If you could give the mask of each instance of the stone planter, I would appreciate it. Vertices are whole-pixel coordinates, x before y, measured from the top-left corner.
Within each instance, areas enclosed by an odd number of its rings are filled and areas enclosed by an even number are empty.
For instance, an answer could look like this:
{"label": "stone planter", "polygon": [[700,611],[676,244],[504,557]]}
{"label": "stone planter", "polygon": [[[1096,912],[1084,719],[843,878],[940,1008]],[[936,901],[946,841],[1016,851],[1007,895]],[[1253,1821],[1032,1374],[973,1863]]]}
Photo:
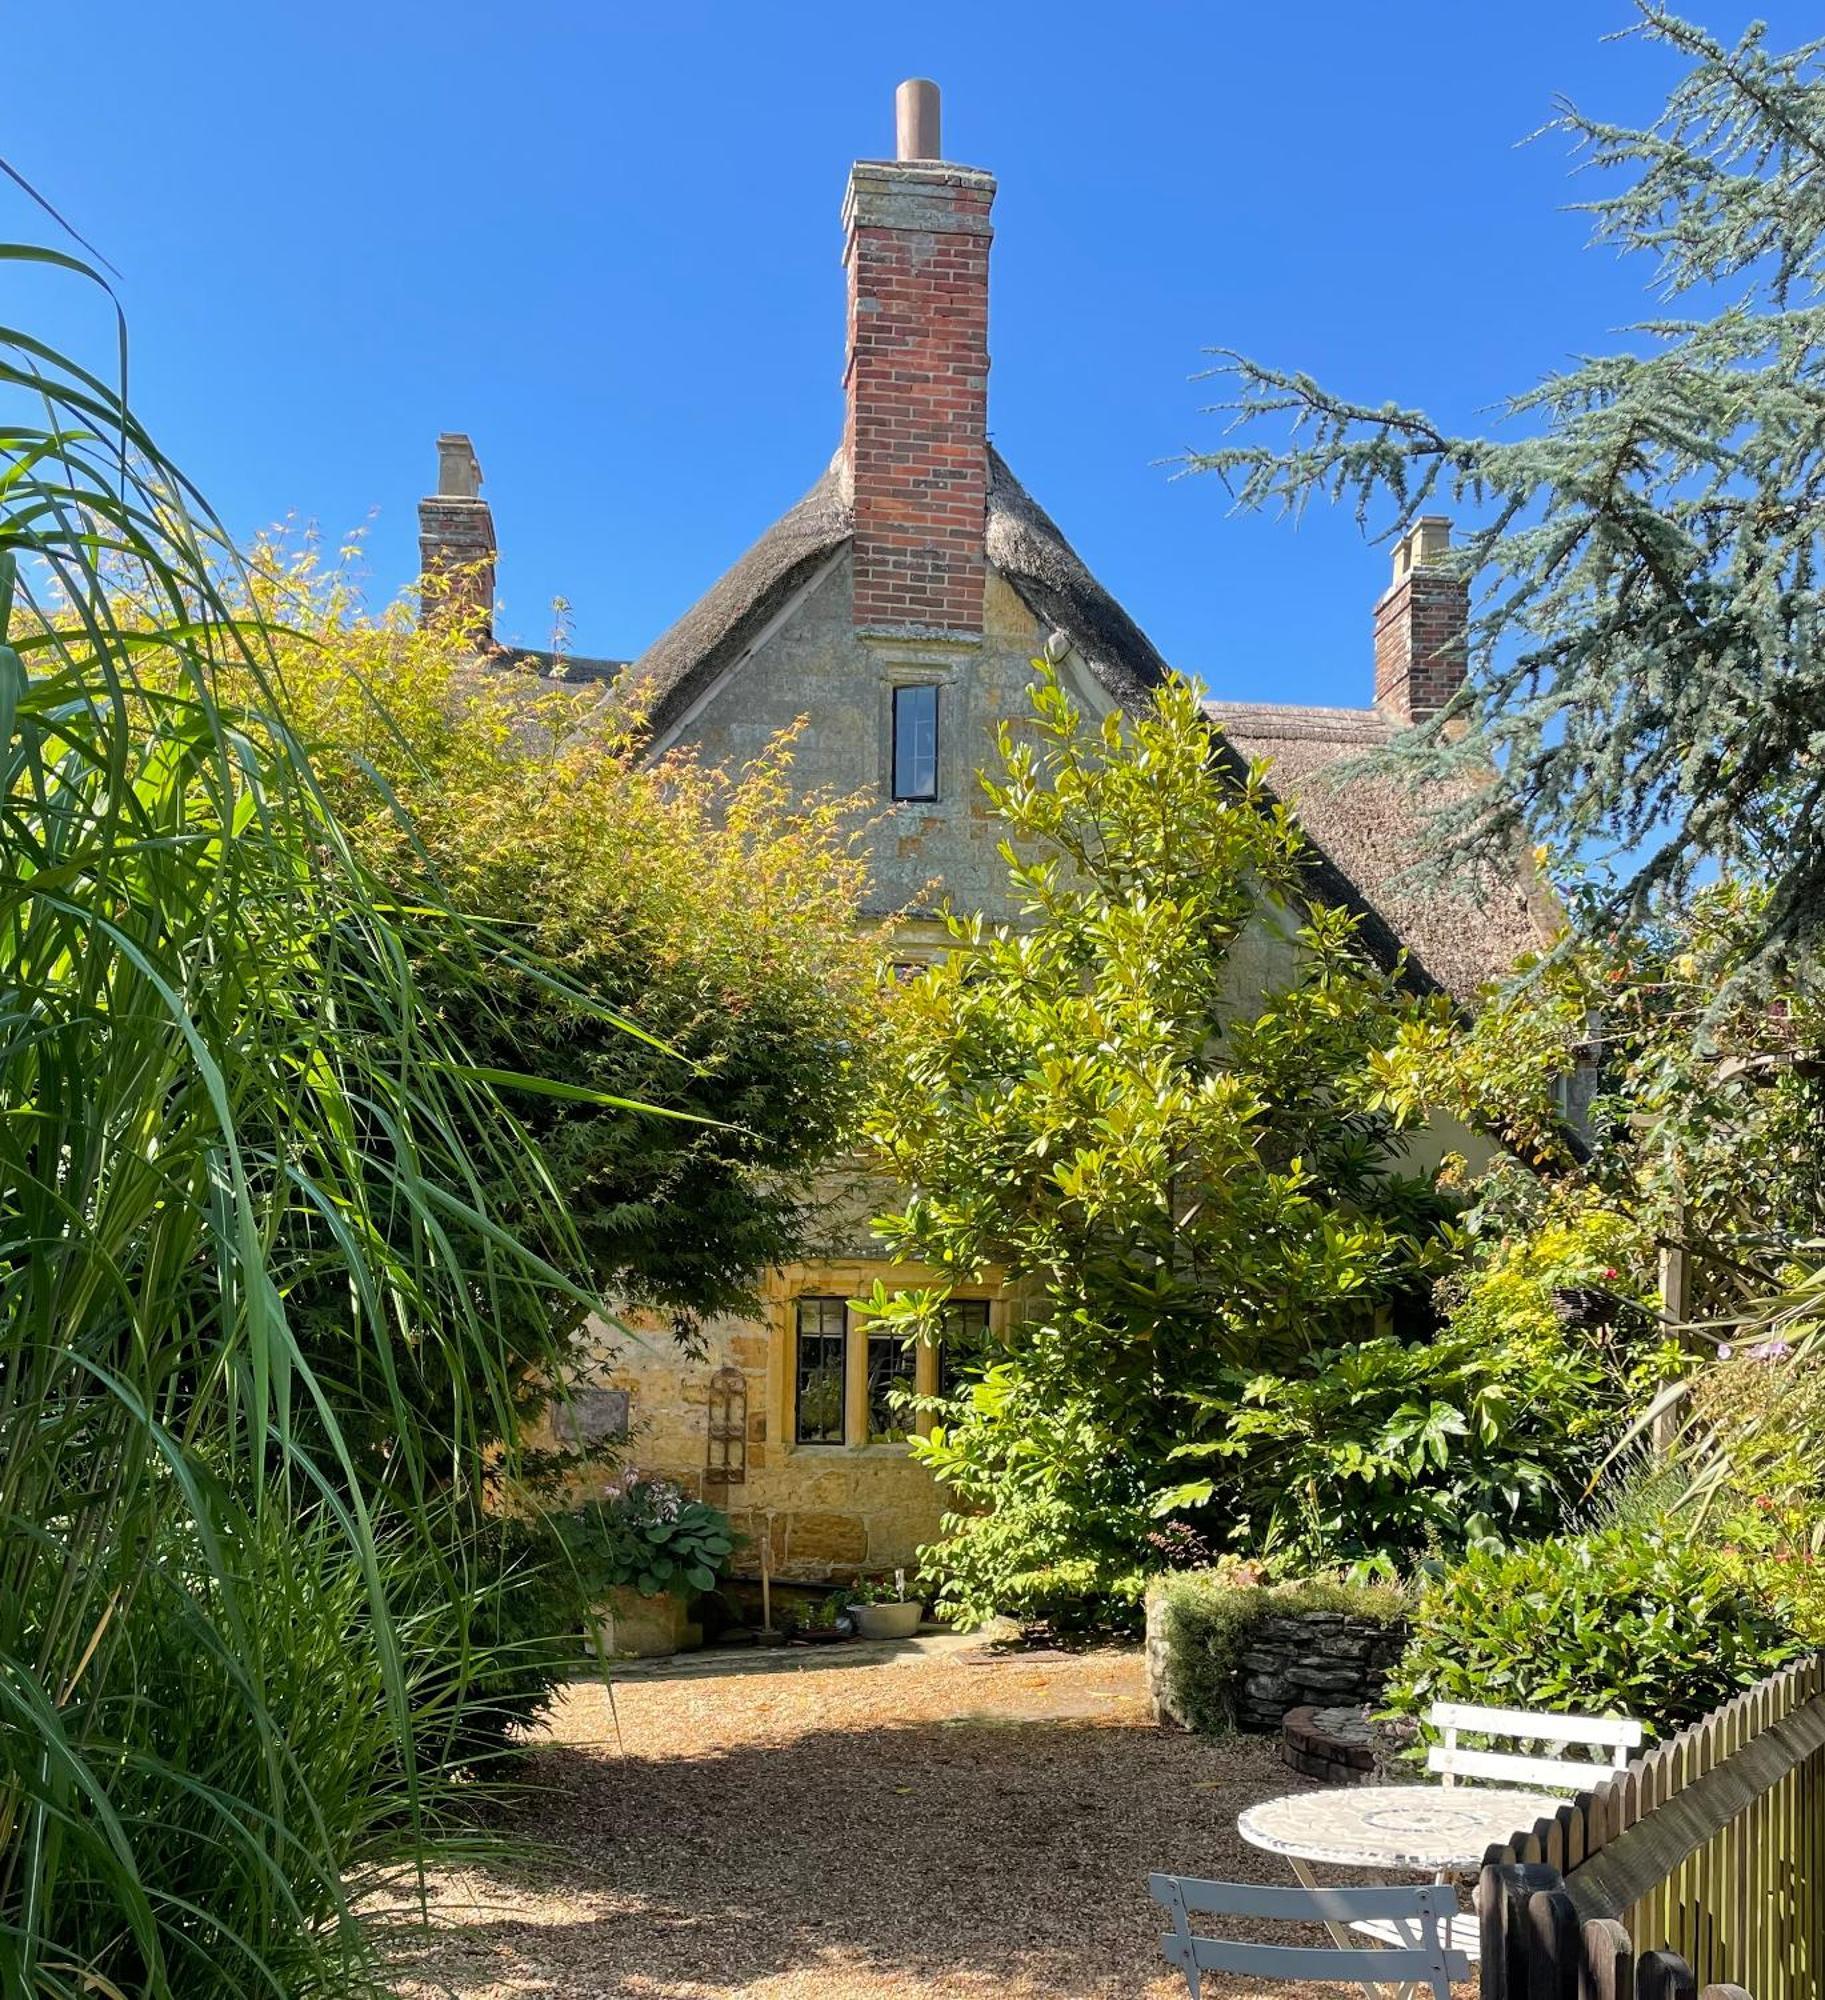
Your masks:
{"label": "stone planter", "polygon": [[647,1598],[630,1586],[614,1589],[596,1610],[593,1639],[600,1656],[606,1659],[663,1657],[702,1646],[703,1627],[691,1619],[688,1601],[666,1592]]}
{"label": "stone planter", "polygon": [[[1296,1708],[1379,1707],[1385,1682],[1405,1647],[1406,1627],[1338,1612],[1270,1613],[1254,1626],[1237,1661],[1228,1699],[1237,1729],[1278,1735],[1287,1712]],[[1156,1721],[1187,1727],[1197,1725],[1175,1702],[1164,1598],[1157,1589],[1148,1594],[1146,1652],[1149,1691]]]}
{"label": "stone planter", "polygon": [[1297,1707],[1379,1706],[1384,1685],[1405,1647],[1405,1628],[1338,1613],[1309,1612],[1267,1617],[1256,1627],[1242,1655],[1235,1704],[1238,1727],[1246,1731],[1278,1734],[1287,1710]]}
{"label": "stone planter", "polygon": [[913,1637],[917,1631],[923,1615],[923,1605],[917,1602],[857,1604],[852,1611],[859,1637],[868,1640],[901,1640]]}

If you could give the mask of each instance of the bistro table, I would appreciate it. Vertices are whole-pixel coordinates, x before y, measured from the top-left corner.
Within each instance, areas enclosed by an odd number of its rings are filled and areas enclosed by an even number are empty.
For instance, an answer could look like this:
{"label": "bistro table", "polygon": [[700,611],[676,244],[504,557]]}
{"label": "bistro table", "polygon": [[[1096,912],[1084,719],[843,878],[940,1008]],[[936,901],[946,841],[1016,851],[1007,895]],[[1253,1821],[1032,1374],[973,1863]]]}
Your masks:
{"label": "bistro table", "polygon": [[1406,1784],[1334,1788],[1266,1799],[1238,1816],[1238,1832],[1251,1845],[1287,1857],[1295,1875],[1305,1887],[1315,1886],[1306,1862],[1321,1862],[1357,1868],[1429,1871],[1438,1879],[1479,1868],[1487,1849],[1558,1810],[1564,1797],[1515,1789],[1461,1785]]}
{"label": "bistro table", "polygon": [[[1408,1784],[1336,1788],[1271,1798],[1238,1815],[1238,1832],[1250,1845],[1285,1857],[1301,1886],[1318,1887],[1308,1863],[1317,1862],[1362,1869],[1430,1872],[1437,1882],[1480,1867],[1487,1849],[1558,1810],[1563,1797],[1525,1790],[1461,1785]],[[1446,1942],[1476,1959],[1480,1943],[1476,1916],[1467,1912],[1452,1920]],[[1357,1926],[1385,1943],[1418,1942],[1389,1925]],[[1327,1924],[1334,1943],[1347,1947],[1354,1942],[1339,1925]]]}

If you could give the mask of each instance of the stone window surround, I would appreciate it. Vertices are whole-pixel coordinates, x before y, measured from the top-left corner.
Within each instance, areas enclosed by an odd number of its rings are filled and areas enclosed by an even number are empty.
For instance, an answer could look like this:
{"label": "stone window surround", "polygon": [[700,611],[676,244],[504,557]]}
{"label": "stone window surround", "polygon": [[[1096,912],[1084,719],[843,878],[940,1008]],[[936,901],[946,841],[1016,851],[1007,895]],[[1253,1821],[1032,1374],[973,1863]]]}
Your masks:
{"label": "stone window surround", "polygon": [[[924,818],[940,814],[965,795],[973,775],[963,767],[964,718],[960,712],[969,658],[980,650],[980,639],[949,636],[890,640],[875,634],[862,634],[879,670],[877,701],[877,790],[892,815]],[[938,690],[936,796],[928,799],[901,799],[894,796],[894,692],[906,686],[935,686]]]}
{"label": "stone window surround", "polygon": [[[797,1308],[800,1297],[841,1297],[847,1300],[868,1294],[878,1278],[892,1290],[941,1283],[944,1275],[932,1269],[857,1260],[797,1265],[775,1276],[769,1392],[774,1414],[774,1432],[787,1456],[857,1456],[905,1458],[908,1446],[901,1440],[867,1441],[867,1334],[865,1317],[851,1309],[848,1315],[845,1379],[845,1443],[797,1442]],[[953,1287],[957,1299],[981,1299],[989,1304],[991,1333],[1005,1324],[999,1281],[993,1278]],[[921,1397],[937,1393],[938,1348],[922,1344],[915,1350],[915,1390]],[[919,1435],[930,1433],[931,1412],[918,1412],[914,1424]]]}

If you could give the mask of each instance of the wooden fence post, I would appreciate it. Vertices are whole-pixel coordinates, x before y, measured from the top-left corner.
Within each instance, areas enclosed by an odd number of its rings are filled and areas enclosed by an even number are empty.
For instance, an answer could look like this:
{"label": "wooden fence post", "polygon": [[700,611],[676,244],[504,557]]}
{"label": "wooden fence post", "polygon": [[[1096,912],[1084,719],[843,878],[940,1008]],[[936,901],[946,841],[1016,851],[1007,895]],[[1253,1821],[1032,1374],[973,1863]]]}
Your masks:
{"label": "wooden fence post", "polygon": [[1640,1953],[1636,1965],[1636,2000],[1697,2000],[1697,1983],[1691,1968],[1678,1953],[1662,1950],[1652,1950]]}
{"label": "wooden fence post", "polygon": [[1583,1957],[1579,2000],[1635,2000],[1635,1963],[1633,1943],[1624,1925],[1613,1919],[1592,1919],[1584,1924],[1582,1932]]}
{"label": "wooden fence post", "polygon": [[1528,1897],[1527,1908],[1528,1980],[1525,2000],[1578,2000],[1581,1981],[1582,1943],[1580,1922],[1571,1899],[1562,1886],[1537,1890]]}
{"label": "wooden fence post", "polygon": [[[1474,1899],[1481,1933],[1479,1983],[1482,2000],[1529,2000],[1534,1957],[1530,1900],[1539,1893],[1563,1892],[1563,1881],[1557,1871],[1537,1863],[1491,1864],[1481,1870]],[[1568,2000],[1577,2000],[1574,1987]]]}

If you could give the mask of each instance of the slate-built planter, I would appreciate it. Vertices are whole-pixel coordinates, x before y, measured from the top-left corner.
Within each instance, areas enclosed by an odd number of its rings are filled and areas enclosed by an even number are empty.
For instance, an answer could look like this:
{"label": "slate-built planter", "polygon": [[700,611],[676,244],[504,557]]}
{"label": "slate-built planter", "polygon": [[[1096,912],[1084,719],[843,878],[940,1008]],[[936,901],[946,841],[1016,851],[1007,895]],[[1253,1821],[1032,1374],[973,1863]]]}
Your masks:
{"label": "slate-built planter", "polygon": [[1147,1598],[1147,1661],[1149,1689],[1157,1719],[1216,1734],[1232,1728],[1278,1735],[1287,1710],[1379,1706],[1387,1678],[1406,1647],[1405,1603],[1399,1591],[1386,1586],[1344,1585],[1321,1580],[1274,1585],[1238,1584],[1222,1571],[1175,1573],[1154,1581]]}
{"label": "slate-built planter", "polygon": [[1378,1706],[1387,1678],[1405,1649],[1406,1629],[1336,1612],[1312,1611],[1265,1618],[1258,1624],[1241,1656],[1239,1682],[1233,1697],[1238,1728],[1277,1734],[1289,1708],[1306,1707]]}

